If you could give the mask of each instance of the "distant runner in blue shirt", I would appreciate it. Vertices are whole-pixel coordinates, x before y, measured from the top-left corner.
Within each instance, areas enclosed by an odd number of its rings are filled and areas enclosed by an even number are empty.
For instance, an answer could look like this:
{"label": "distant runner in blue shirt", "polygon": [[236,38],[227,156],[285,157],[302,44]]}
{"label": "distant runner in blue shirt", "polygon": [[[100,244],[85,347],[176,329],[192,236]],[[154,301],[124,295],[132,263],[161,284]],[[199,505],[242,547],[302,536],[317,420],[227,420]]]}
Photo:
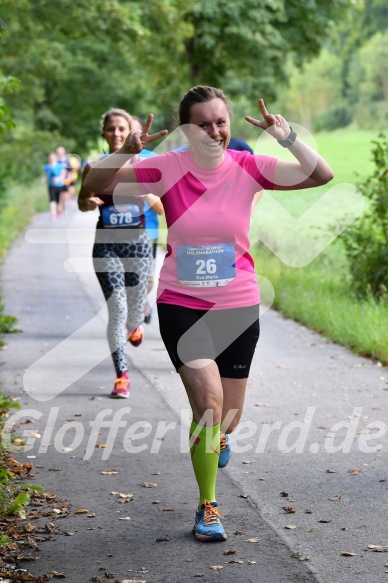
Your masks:
{"label": "distant runner in blue shirt", "polygon": [[55,221],[58,215],[62,214],[62,209],[60,201],[60,196],[64,183],[65,173],[62,164],[58,162],[57,157],[55,153],[50,153],[48,157],[48,162],[43,167],[44,174],[42,177],[42,183],[46,183],[48,187],[49,198],[50,218],[51,221]]}

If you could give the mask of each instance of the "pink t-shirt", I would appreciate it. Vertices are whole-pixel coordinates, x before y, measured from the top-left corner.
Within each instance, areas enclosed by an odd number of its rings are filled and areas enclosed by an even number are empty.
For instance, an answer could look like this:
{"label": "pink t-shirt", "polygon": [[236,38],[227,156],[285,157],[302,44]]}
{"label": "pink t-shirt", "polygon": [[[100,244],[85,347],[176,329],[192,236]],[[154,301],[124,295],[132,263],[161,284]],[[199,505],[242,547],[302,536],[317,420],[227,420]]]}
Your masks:
{"label": "pink t-shirt", "polygon": [[209,169],[196,165],[191,149],[142,160],[134,164],[141,192],[145,194],[151,192],[160,197],[164,206],[168,230],[167,251],[161,271],[157,294],[158,302],[175,304],[191,308],[206,309],[222,309],[251,306],[259,303],[260,297],[253,260],[249,252],[250,245],[249,234],[252,201],[255,193],[262,189],[273,189],[273,179],[277,159],[241,151],[227,150],[222,164],[216,168]]}

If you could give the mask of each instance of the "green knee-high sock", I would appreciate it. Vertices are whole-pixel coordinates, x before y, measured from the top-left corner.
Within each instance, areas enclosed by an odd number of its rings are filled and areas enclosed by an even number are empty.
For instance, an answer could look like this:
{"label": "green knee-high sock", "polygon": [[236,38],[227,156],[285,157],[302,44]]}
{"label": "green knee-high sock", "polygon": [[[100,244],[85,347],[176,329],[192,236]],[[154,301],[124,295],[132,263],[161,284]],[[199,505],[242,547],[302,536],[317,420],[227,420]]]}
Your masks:
{"label": "green knee-high sock", "polygon": [[216,500],[215,491],[220,448],[220,424],[213,427],[199,426],[193,421],[190,428],[190,450],[193,467],[199,488],[199,509],[206,499],[211,502]]}

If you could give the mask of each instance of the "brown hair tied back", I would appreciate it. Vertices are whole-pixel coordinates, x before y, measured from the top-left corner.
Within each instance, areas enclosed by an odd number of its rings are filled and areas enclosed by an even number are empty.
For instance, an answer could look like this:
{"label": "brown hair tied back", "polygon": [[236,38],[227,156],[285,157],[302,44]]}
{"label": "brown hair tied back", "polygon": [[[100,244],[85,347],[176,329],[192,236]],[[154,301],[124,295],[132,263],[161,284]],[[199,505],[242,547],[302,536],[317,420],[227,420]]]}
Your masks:
{"label": "brown hair tied back", "polygon": [[189,124],[191,107],[196,104],[211,101],[212,99],[219,98],[224,102],[229,114],[230,119],[232,119],[232,105],[229,99],[221,89],[203,85],[199,85],[191,88],[183,97],[179,105],[179,125]]}

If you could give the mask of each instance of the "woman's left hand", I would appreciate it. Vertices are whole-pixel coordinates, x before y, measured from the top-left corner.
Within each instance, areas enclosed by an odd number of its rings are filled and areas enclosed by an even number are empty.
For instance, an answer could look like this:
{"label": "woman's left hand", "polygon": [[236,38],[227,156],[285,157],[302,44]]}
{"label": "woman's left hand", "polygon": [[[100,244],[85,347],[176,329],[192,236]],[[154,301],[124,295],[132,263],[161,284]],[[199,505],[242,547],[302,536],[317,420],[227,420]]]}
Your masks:
{"label": "woman's left hand", "polygon": [[265,106],[263,98],[258,101],[263,120],[257,120],[249,116],[245,116],[245,118],[249,123],[266,131],[273,137],[278,140],[284,140],[288,138],[291,132],[291,129],[287,121],[279,114],[269,114]]}
{"label": "woman's left hand", "polygon": [[138,131],[130,132],[127,137],[125,141],[124,146],[118,151],[120,152],[130,154],[138,154],[152,142],[167,134],[169,130],[163,130],[154,134],[149,135],[149,131],[151,127],[153,119],[153,115],[149,114],[145,125],[142,131]]}

